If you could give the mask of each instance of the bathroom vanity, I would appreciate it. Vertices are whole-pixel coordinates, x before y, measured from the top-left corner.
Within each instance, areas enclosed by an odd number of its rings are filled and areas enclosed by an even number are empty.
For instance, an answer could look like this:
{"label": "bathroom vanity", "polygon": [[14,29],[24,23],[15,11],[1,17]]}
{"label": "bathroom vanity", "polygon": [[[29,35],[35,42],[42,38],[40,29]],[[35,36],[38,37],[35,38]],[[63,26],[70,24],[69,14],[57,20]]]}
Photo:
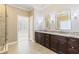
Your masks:
{"label": "bathroom vanity", "polygon": [[77,33],[73,33],[61,32],[49,31],[45,31],[39,30],[41,31],[36,30],[38,31],[35,31],[35,41],[41,45],[49,49],[52,49],[50,50],[57,52],[55,53],[64,54],[79,54],[79,34]]}

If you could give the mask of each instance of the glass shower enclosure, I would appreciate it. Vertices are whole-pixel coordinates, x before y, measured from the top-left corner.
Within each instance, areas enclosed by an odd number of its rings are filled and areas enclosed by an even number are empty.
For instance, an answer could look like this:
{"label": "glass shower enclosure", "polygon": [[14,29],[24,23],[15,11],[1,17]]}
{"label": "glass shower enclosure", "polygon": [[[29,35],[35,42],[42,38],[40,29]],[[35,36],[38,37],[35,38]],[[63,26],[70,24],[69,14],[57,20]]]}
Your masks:
{"label": "glass shower enclosure", "polygon": [[7,30],[6,27],[6,20],[7,22],[6,13],[6,5],[4,5],[0,4],[0,53],[2,53],[6,52],[7,48],[6,49],[7,46],[6,41],[7,43],[6,34],[7,34],[6,31]]}

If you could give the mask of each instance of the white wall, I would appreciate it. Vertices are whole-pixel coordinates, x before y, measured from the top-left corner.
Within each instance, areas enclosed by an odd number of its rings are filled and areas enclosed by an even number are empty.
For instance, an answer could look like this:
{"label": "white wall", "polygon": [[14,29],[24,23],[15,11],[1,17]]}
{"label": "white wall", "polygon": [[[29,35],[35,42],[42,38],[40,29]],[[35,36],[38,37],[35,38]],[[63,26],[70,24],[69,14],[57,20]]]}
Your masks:
{"label": "white wall", "polygon": [[27,11],[16,8],[11,6],[7,5],[7,16],[8,14],[7,21],[7,36],[9,44],[11,42],[17,41],[17,21],[18,17],[17,16],[19,15],[29,17],[29,13]]}
{"label": "white wall", "polygon": [[[46,29],[45,28],[44,20],[44,16],[43,11],[39,10],[35,10],[34,13],[34,30],[39,30],[37,29],[42,30]],[[41,23],[41,24],[40,25],[40,23]]]}
{"label": "white wall", "polygon": [[72,26],[72,31],[75,32],[79,32],[79,16],[78,17],[77,19],[74,19],[74,16],[79,15],[79,11],[79,8],[74,10],[72,8],[71,12],[71,16]]}

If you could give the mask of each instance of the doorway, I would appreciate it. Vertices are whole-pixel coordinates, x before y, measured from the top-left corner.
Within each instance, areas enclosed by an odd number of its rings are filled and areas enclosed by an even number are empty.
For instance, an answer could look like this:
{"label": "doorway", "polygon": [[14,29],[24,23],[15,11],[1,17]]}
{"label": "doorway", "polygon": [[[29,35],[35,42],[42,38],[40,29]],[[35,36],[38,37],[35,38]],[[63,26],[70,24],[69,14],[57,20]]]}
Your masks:
{"label": "doorway", "polygon": [[29,40],[29,31],[30,33],[29,28],[29,17],[24,16],[20,16],[20,14],[17,18],[17,35],[18,47],[19,49],[17,50],[23,50],[21,49],[25,47],[23,46],[26,46]]}

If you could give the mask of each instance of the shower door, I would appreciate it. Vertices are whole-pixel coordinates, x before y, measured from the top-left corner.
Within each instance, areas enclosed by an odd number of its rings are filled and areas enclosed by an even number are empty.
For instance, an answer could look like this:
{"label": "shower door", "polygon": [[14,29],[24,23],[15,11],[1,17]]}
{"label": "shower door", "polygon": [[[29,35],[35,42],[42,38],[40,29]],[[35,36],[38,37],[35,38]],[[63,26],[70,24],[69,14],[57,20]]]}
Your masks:
{"label": "shower door", "polygon": [[6,21],[5,16],[5,5],[0,4],[0,53],[5,52],[6,47],[6,43],[5,36],[6,38],[5,33],[6,35],[5,30],[6,29],[5,26],[6,22],[5,19]]}

